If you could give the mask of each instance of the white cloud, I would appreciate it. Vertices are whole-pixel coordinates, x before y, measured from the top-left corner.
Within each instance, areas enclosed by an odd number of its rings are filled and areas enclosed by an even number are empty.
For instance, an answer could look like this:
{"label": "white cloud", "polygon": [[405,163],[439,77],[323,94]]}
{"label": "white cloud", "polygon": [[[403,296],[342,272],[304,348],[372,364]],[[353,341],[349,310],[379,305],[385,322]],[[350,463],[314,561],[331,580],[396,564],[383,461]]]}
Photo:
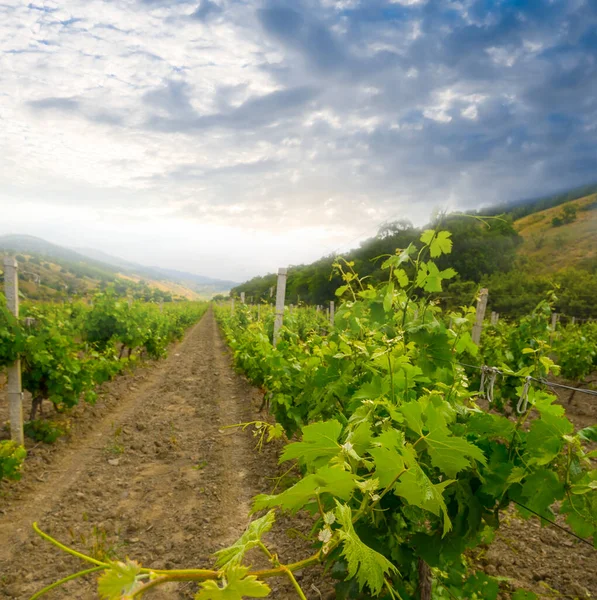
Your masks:
{"label": "white cloud", "polygon": [[[590,142],[597,120],[589,97],[596,66],[586,50],[571,52],[568,36],[581,41],[583,28],[592,28],[591,12],[580,4],[537,16],[510,17],[506,4],[483,16],[476,0],[468,0],[451,9],[414,0],[304,0],[256,3],[231,1],[75,0],[24,2],[3,0],[0,13],[0,232],[20,231],[54,238],[86,238],[102,249],[131,258],[236,278],[278,268],[281,261],[303,262],[356,237],[373,234],[381,220],[402,216],[422,224],[434,205],[472,206],[484,203],[545,191],[593,173]],[[541,55],[552,49],[549,61]]]}

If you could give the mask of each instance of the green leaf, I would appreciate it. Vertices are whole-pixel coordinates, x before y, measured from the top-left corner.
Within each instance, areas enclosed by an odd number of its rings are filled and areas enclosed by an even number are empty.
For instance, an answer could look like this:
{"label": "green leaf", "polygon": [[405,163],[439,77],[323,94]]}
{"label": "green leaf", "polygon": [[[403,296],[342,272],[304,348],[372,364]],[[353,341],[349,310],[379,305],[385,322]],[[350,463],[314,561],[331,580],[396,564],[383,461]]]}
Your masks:
{"label": "green leaf", "polygon": [[404,462],[401,455],[395,449],[384,446],[370,449],[369,453],[373,458],[375,466],[375,472],[373,476],[379,480],[380,487],[387,487],[404,469]]}
{"label": "green leaf", "polygon": [[211,580],[200,583],[201,589],[195,596],[195,600],[243,600],[243,598],[262,598],[268,596],[271,590],[268,585],[260,581],[254,576],[247,576],[248,568],[236,566],[227,570],[223,578],[223,587],[219,586],[217,581]]}
{"label": "green leaf", "polygon": [[543,411],[540,419],[537,419],[532,423],[526,438],[526,451],[529,456],[529,463],[540,465],[545,465],[549,463],[559,454],[565,443],[563,436],[572,433],[574,428],[571,422],[564,417],[558,417]]}
{"label": "green leaf", "polygon": [[405,270],[403,269],[394,269],[393,273],[400,287],[405,288],[409,283],[409,278]]}
{"label": "green leaf", "polygon": [[366,422],[362,422],[347,436],[347,440],[352,446],[357,455],[361,456],[370,448],[372,437],[370,424]]}
{"label": "green leaf", "polygon": [[420,402],[409,402],[400,407],[400,410],[406,419],[407,424],[410,429],[422,436],[423,434],[423,408]]}
{"label": "green leaf", "polygon": [[463,438],[452,436],[445,424],[444,416],[433,406],[429,406],[427,412],[429,433],[424,437],[432,464],[450,477],[455,477],[457,473],[471,466],[470,459],[475,459],[485,466],[487,462],[482,450]]}
{"label": "green leaf", "polygon": [[339,468],[327,467],[322,467],[316,473],[308,475],[292,487],[277,495],[259,495],[255,497],[252,511],[279,506],[286,510],[295,513],[303,507],[318,494],[329,493],[343,500],[348,500],[356,486],[354,476],[350,473]]}
{"label": "green leaf", "polygon": [[374,400],[388,394],[390,390],[389,380],[378,376],[374,376],[371,381],[365,383],[353,394],[352,399],[355,400]]}
{"label": "green leaf", "polygon": [[453,528],[447,512],[447,508],[442,494],[445,488],[455,480],[448,480],[434,485],[418,465],[414,465],[405,472],[394,487],[394,494],[403,498],[410,504],[421,508],[428,511],[437,516],[443,515],[443,536]]}
{"label": "green leaf", "polygon": [[590,426],[580,430],[577,434],[583,441],[592,442],[597,442],[597,426]]}
{"label": "green leaf", "polygon": [[286,446],[280,458],[280,463],[292,459],[299,459],[299,462],[308,466],[318,467],[328,463],[330,459],[336,456],[341,452],[341,446],[337,443],[342,430],[342,424],[335,420],[321,422],[317,422],[306,426],[302,428],[303,437],[302,441],[293,443]]}
{"label": "green leaf", "polygon": [[[553,518],[553,513],[550,508],[557,500],[561,500],[564,495],[564,486],[559,480],[555,472],[542,468],[527,476],[522,487],[522,496],[524,505],[545,517],[549,518]],[[528,516],[528,511],[519,507],[520,512]]]}
{"label": "green leaf", "polygon": [[383,302],[383,307],[385,312],[389,312],[392,308],[394,295],[394,286],[393,282],[390,282],[387,287]]}
{"label": "green leaf", "polygon": [[440,231],[431,242],[430,249],[430,254],[432,258],[436,258],[444,254],[448,254],[451,252],[452,248],[451,232],[447,231]]}
{"label": "green leaf", "polygon": [[271,529],[275,520],[275,510],[270,510],[266,515],[251,522],[245,531],[235,543],[228,547],[215,552],[216,559],[216,567],[221,568],[230,565],[235,566],[241,563],[246,553],[251,549],[259,545],[262,536]]}
{"label": "green leaf", "polygon": [[98,583],[98,592],[101,598],[105,600],[120,600],[124,597],[129,597],[144,584],[138,579],[141,569],[139,564],[133,561],[126,560],[128,562],[109,562],[110,568],[103,573],[99,578]]}
{"label": "green leaf", "polygon": [[432,240],[435,234],[435,230],[429,229],[423,232],[420,237],[420,240],[423,244],[428,245]]}
{"label": "green leaf", "polygon": [[337,502],[336,516],[341,528],[335,531],[342,541],[342,554],[347,560],[348,577],[351,579],[356,577],[360,591],[367,585],[375,596],[382,591],[386,575],[399,572],[395,566],[384,556],[363,543],[354,529],[352,521],[352,512],[349,506]]}

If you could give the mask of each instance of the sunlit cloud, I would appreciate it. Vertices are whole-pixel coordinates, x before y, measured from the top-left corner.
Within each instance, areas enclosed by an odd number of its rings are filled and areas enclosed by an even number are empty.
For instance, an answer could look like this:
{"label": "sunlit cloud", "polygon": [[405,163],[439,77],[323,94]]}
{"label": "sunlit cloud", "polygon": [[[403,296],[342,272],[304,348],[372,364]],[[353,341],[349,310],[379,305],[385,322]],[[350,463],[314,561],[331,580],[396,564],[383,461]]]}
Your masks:
{"label": "sunlit cloud", "polygon": [[597,5],[590,0],[556,0],[550,3],[422,0],[308,0],[245,2],[238,0],[163,1],[159,0],[40,0],[31,4],[5,0],[0,8],[0,232],[33,233],[65,244],[94,246],[127,258],[237,279],[290,263],[300,263],[374,233],[383,220],[403,217],[422,224],[435,207],[464,209],[550,192],[594,180],[597,167],[595,148],[597,125]]}

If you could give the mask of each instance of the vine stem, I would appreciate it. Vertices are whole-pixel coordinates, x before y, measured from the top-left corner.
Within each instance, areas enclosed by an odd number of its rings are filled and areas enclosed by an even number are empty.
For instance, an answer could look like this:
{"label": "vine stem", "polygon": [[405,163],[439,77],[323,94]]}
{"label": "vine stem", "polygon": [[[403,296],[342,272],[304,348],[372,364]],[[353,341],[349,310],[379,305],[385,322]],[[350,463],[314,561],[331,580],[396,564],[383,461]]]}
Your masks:
{"label": "vine stem", "polygon": [[65,552],[84,560],[104,569],[111,567],[108,563],[104,563],[89,556],[81,553],[61,543],[39,529],[37,522],[33,522],[33,530],[44,539]]}
{"label": "vine stem", "polygon": [[295,577],[293,573],[288,569],[289,568],[283,567],[286,574],[292,583],[292,584],[295,589],[301,600],[307,600],[307,599],[303,591]]}
{"label": "vine stem", "polygon": [[86,575],[105,570],[108,567],[101,566],[97,566],[92,568],[77,572],[66,577],[47,586],[33,595],[29,600],[35,600],[39,598],[54,589],[70,581]]}

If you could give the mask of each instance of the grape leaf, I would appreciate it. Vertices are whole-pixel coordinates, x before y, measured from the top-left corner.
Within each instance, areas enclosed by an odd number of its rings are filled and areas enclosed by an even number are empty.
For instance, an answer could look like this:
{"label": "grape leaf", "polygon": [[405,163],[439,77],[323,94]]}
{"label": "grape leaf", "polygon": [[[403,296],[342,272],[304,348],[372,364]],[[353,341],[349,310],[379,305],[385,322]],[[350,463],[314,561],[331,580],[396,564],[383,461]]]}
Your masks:
{"label": "grape leaf", "polygon": [[414,465],[405,472],[394,487],[394,494],[403,498],[410,504],[417,506],[438,516],[443,515],[443,536],[453,528],[447,512],[447,508],[442,494],[444,489],[455,480],[447,480],[437,484],[433,484],[418,465]]}
{"label": "grape leaf", "polygon": [[582,441],[588,441],[597,442],[597,426],[590,426],[578,431],[578,435]]}
{"label": "grape leaf", "polygon": [[249,569],[237,566],[227,570],[223,579],[223,587],[219,586],[217,581],[211,580],[200,583],[201,589],[195,596],[195,600],[243,600],[243,598],[262,598],[268,596],[271,590],[268,585],[263,582],[258,580],[255,576],[247,575]]}
{"label": "grape leaf", "polygon": [[98,592],[101,598],[105,600],[118,600],[131,597],[133,593],[144,584],[137,578],[140,573],[140,565],[134,561],[127,560],[127,562],[109,562],[110,568],[105,571],[99,578],[98,583]]}
{"label": "grape leaf", "polygon": [[404,469],[404,462],[402,458],[395,449],[386,447],[373,448],[369,450],[369,454],[373,457],[375,465],[375,471],[374,476],[379,480],[379,484],[384,488],[390,484]]}
{"label": "grape leaf", "polygon": [[[538,470],[526,477],[522,489],[522,497],[524,505],[545,517],[552,518],[553,514],[549,507],[556,501],[562,499],[564,495],[564,486],[553,471],[544,468]],[[528,516],[529,512],[519,506],[519,511],[524,515]]]}
{"label": "grape leaf", "polygon": [[280,458],[280,462],[282,462],[296,458],[303,464],[315,467],[321,466],[329,462],[330,459],[336,456],[341,452],[341,447],[337,442],[342,430],[342,425],[336,420],[322,422],[317,422],[306,426],[302,428],[303,437],[301,442],[292,443],[286,446]]}
{"label": "grape leaf", "polygon": [[386,574],[398,573],[396,567],[384,556],[363,543],[354,529],[352,521],[352,512],[350,507],[337,501],[336,516],[341,528],[336,531],[342,542],[342,554],[347,559],[348,578],[356,578],[361,591],[367,585],[374,595],[378,595],[383,588]]}
{"label": "grape leaf", "polygon": [[258,546],[262,536],[271,529],[275,520],[275,511],[271,510],[266,515],[251,522],[245,531],[235,543],[228,547],[215,552],[216,559],[216,567],[221,568],[230,565],[235,566],[241,563],[246,553],[252,548]]}
{"label": "grape leaf", "polygon": [[407,273],[403,270],[405,269],[395,269],[393,273],[400,287],[404,288],[408,285],[409,281],[409,279]]}
{"label": "grape leaf", "polygon": [[327,467],[322,467],[316,473],[307,475],[292,487],[277,495],[268,495],[262,494],[255,497],[252,511],[279,506],[294,513],[300,509],[318,494],[329,493],[343,500],[348,500],[356,485],[354,476],[350,473],[339,468]]}
{"label": "grape leaf", "polygon": [[451,232],[447,231],[439,231],[431,242],[430,247],[430,253],[431,257],[436,258],[444,254],[448,254],[451,252],[453,244],[451,238]]}
{"label": "grape leaf", "polygon": [[474,459],[485,465],[486,459],[483,453],[480,449],[463,438],[451,436],[447,429],[435,429],[428,434],[425,438],[425,442],[433,465],[438,468],[450,477],[455,477],[458,472],[467,468],[471,465],[470,458]]}
{"label": "grape leaf", "polygon": [[543,412],[540,419],[536,419],[532,424],[529,430],[526,440],[526,451],[530,457],[528,462],[532,464],[545,465],[549,463],[557,456],[564,445],[563,435],[572,433],[574,428],[571,422],[566,417],[558,417],[548,413]]}

